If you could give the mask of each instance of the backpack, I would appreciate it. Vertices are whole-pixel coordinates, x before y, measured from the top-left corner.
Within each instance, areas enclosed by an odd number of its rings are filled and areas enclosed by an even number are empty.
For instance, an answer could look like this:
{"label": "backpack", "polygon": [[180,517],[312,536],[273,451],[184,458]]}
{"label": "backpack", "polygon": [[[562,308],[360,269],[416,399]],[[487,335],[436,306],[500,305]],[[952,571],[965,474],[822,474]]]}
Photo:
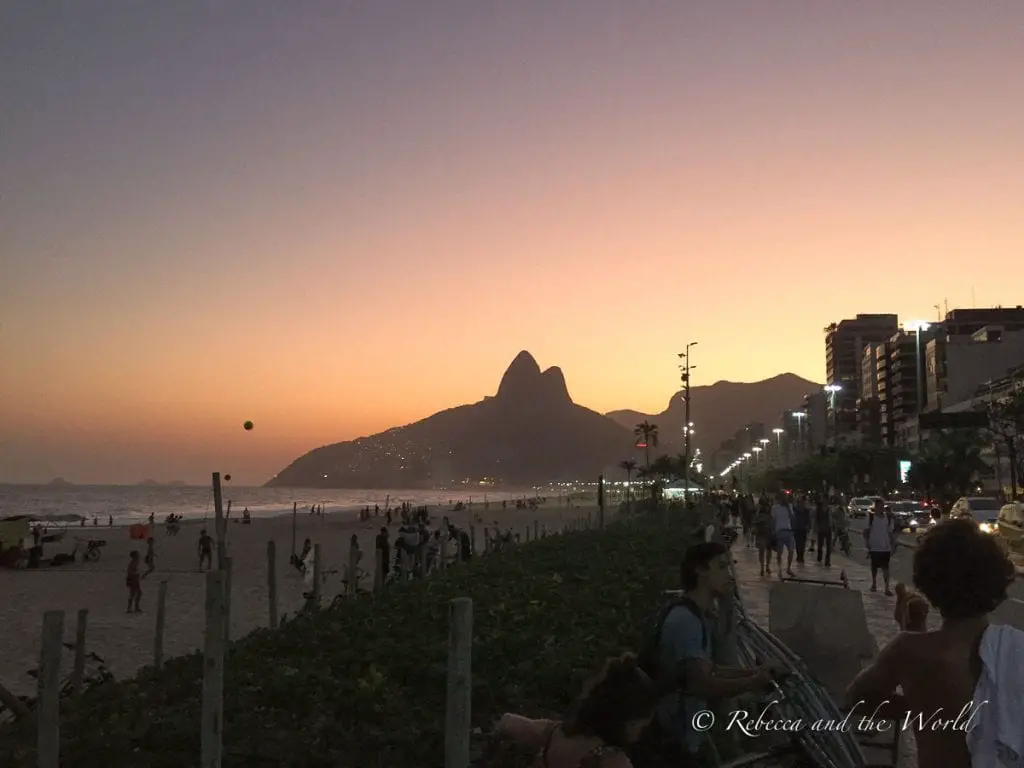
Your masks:
{"label": "backpack", "polygon": [[684,607],[700,620],[702,629],[702,648],[708,649],[708,634],[703,612],[690,597],[680,596],[667,601],[647,623],[637,655],[637,666],[667,692],[684,686],[681,672],[671,675],[666,675],[664,670],[660,670],[660,642],[665,621],[672,610],[678,607]]}

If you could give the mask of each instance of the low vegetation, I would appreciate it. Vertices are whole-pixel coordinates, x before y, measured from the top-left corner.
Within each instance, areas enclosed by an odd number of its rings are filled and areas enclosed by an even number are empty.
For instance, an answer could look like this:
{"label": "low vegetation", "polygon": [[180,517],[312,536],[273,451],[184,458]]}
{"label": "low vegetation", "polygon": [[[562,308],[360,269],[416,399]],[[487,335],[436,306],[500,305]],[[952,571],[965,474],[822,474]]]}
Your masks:
{"label": "low vegetation", "polygon": [[[679,561],[693,525],[679,513],[667,520],[639,519],[610,525],[607,529],[552,537],[451,570],[425,581],[398,585],[376,599],[367,598],[292,619],[278,631],[260,630],[233,644],[226,661],[224,768],[340,766],[411,768],[443,765],[445,694],[449,600],[465,595],[474,599],[473,724],[485,729],[505,710],[547,715],[564,709],[582,681],[603,657],[635,648],[644,618],[659,604],[661,591],[677,585]],[[133,680],[109,683],[90,689],[61,708],[62,764],[79,768],[179,768],[199,762],[202,658],[195,654],[168,662],[162,671],[146,670]],[[27,723],[0,731],[0,766],[19,768],[35,766],[34,734]]]}

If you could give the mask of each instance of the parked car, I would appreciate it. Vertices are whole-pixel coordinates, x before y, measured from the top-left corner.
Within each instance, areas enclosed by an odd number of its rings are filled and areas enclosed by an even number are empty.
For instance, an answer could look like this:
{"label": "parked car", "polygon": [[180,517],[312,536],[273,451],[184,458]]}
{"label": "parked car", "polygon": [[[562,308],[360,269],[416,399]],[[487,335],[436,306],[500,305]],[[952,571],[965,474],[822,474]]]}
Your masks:
{"label": "parked car", "polygon": [[898,531],[916,532],[918,528],[923,528],[931,523],[931,517],[930,510],[925,508],[918,502],[902,500],[890,502],[887,506],[893,517],[894,525]]}
{"label": "parked car", "polygon": [[861,497],[855,497],[850,500],[848,507],[848,513],[852,518],[866,517],[877,500],[884,502],[883,498],[879,496],[863,496]]}
{"label": "parked car", "polygon": [[994,533],[998,531],[998,518],[1002,504],[995,498],[975,496],[973,497],[962,497],[953,504],[950,511],[950,518],[965,517],[974,520],[984,533]]}
{"label": "parked car", "polygon": [[1024,502],[1017,501],[1007,504],[1000,508],[997,520],[999,536],[1006,542],[1010,549],[1019,552],[1024,551]]}

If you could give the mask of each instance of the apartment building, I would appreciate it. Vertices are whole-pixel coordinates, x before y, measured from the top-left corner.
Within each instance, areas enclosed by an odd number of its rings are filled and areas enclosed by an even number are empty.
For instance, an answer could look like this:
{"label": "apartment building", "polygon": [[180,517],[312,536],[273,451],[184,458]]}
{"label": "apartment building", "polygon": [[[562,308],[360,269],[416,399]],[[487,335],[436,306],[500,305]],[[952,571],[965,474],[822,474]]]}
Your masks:
{"label": "apartment building", "polygon": [[838,388],[828,397],[831,440],[837,441],[855,436],[858,430],[857,404],[862,392],[864,350],[867,345],[887,340],[900,330],[897,314],[859,314],[854,318],[846,319],[825,328],[826,376],[826,385]]}

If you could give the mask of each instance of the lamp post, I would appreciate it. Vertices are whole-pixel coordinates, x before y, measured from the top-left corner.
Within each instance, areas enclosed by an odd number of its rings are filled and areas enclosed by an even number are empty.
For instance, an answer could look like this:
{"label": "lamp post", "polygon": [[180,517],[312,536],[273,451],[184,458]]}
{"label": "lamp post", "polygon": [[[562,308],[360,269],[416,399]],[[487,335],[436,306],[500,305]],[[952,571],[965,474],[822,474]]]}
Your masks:
{"label": "lamp post", "polygon": [[784,429],[778,427],[773,429],[773,433],[776,435],[777,441],[777,452],[778,462],[779,466],[782,466],[782,436]]}
{"label": "lamp post", "polygon": [[792,413],[798,424],[798,446],[801,454],[805,453],[804,449],[803,430],[803,420],[807,417],[807,413],[802,411],[796,411]]}
{"label": "lamp post", "polygon": [[684,460],[683,468],[684,479],[684,502],[688,497],[691,444],[690,436],[692,432],[692,427],[690,403],[690,386],[691,370],[696,367],[690,364],[691,347],[696,346],[698,342],[688,342],[683,353],[678,353],[678,357],[684,361],[680,367],[683,386],[684,412]]}
{"label": "lamp post", "polygon": [[[842,385],[837,383],[832,383],[825,386],[824,390],[829,396],[829,406],[831,413],[833,440],[838,443],[837,415],[835,406],[836,394],[842,390]],[[826,443],[828,442],[826,438]]]}
{"label": "lamp post", "polygon": [[762,447],[756,446],[751,449],[754,454],[754,458],[755,468],[759,463],[759,456],[762,451]]}

